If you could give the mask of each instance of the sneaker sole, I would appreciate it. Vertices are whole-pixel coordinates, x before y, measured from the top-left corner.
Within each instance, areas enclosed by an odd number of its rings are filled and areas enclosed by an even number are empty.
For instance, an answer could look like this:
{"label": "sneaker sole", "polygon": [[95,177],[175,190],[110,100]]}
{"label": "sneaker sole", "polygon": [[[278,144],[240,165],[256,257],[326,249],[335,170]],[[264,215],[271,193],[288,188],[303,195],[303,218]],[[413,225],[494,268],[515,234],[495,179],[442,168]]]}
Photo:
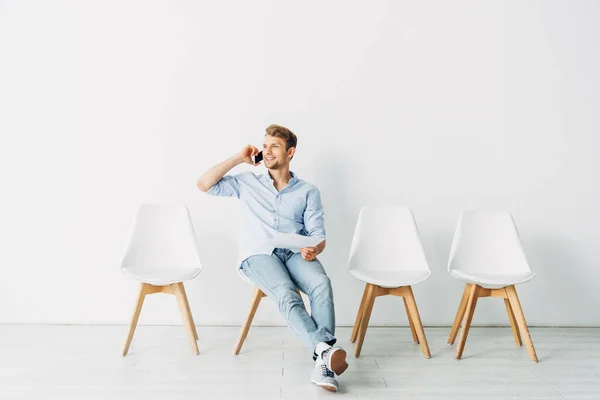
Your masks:
{"label": "sneaker sole", "polygon": [[329,391],[335,392],[339,389],[336,386],[325,383],[319,383],[313,380],[310,381],[312,382],[318,386],[323,388]]}
{"label": "sneaker sole", "polygon": [[330,356],[330,364],[329,369],[339,376],[348,368],[348,364],[346,362],[346,351],[342,349],[338,349],[333,352]]}

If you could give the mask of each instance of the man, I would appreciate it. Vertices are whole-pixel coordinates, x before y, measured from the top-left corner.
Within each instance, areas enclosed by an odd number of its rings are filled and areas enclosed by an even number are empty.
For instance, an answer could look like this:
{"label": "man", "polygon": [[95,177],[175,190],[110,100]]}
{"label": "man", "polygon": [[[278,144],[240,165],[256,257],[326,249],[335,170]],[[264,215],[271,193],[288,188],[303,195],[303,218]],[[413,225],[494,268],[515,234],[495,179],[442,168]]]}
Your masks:
{"label": "man", "polygon": [[[263,157],[268,173],[263,175],[246,172],[234,175],[225,175],[234,167],[243,163],[258,166],[251,157],[258,155],[259,151],[256,147],[248,145],[239,153],[212,167],[198,180],[197,185],[200,190],[214,196],[236,197],[242,201],[242,235],[238,264],[240,271],[270,298],[278,304],[278,308],[292,330],[312,353],[316,363],[311,375],[312,382],[328,390],[337,391],[338,385],[334,373],[340,375],[347,369],[346,353],[340,346],[335,346],[335,320],[333,296],[330,280],[316,256],[324,250],[326,244],[323,211],[320,194],[316,187],[298,178],[290,169],[290,163],[296,151],[297,136],[287,128],[277,125],[267,127],[263,145]],[[277,232],[299,234],[323,239],[318,245],[297,250],[270,247],[269,241]],[[311,316],[306,310],[296,288],[307,294],[311,305]]]}

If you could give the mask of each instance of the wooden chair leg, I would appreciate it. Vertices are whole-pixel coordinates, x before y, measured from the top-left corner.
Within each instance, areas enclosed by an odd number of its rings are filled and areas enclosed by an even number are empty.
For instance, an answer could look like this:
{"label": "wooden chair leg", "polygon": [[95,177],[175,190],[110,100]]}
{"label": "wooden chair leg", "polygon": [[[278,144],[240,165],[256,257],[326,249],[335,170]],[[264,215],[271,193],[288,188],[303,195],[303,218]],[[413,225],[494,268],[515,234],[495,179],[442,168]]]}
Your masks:
{"label": "wooden chair leg", "polygon": [[460,304],[452,327],[448,341],[450,345],[454,344],[456,337],[460,328],[460,325],[465,313],[466,308],[469,297],[470,290],[470,286],[471,285],[467,284],[464,289]]}
{"label": "wooden chair leg", "polygon": [[364,307],[367,296],[368,288],[368,284],[366,284],[358,311],[353,329],[350,340],[351,343],[355,343],[360,326],[360,324],[364,310]]}
{"label": "wooden chair leg", "polygon": [[476,307],[477,299],[478,286],[474,284],[470,284],[470,291],[466,309],[462,324],[462,329],[458,343],[456,355],[456,359],[461,359],[463,353],[470,327],[471,323],[474,313]]}
{"label": "wooden chair leg", "polygon": [[420,317],[417,306],[411,286],[406,286],[407,294],[404,298],[408,306],[409,311],[409,318],[412,318],[412,322],[413,322],[420,346],[423,353],[426,358],[431,358],[430,350],[429,348]]}
{"label": "wooden chair leg", "polygon": [[413,319],[409,310],[409,309],[406,298],[403,297],[403,300],[411,331],[412,337],[413,337],[413,341],[418,344],[419,340],[416,332],[414,324]]}
{"label": "wooden chair leg", "polygon": [[368,291],[367,296],[365,300],[365,306],[361,320],[360,325],[358,336],[355,345],[354,356],[358,358],[360,354],[368,326],[369,321],[374,303],[376,295],[375,296],[376,286],[372,284],[367,284]]}
{"label": "wooden chair leg", "polygon": [[181,289],[185,302],[186,306],[186,310],[191,323],[191,326],[193,331],[194,337],[196,341],[198,340],[198,336],[195,324],[189,303],[189,301],[183,283],[181,283]]}
{"label": "wooden chair leg", "polygon": [[133,314],[130,324],[126,341],[124,347],[122,351],[122,356],[125,357],[128,353],[129,348],[138,322],[139,316],[141,312],[145,297],[148,291],[148,285],[144,283],[140,283],[140,287],[139,292]]}
{"label": "wooden chair leg", "polygon": [[514,284],[505,288],[507,296],[515,316],[516,321],[522,338],[525,343],[530,359],[534,362],[538,362],[538,360],[527,325],[522,309]]}
{"label": "wooden chair leg", "polygon": [[193,322],[191,318],[191,314],[188,313],[189,307],[182,282],[181,282],[170,285],[172,288],[172,292],[176,297],[184,325],[188,336],[188,340],[192,349],[192,352],[196,355],[200,354],[199,353],[193,326]]}
{"label": "wooden chair leg", "polygon": [[259,305],[262,297],[264,297],[264,293],[257,287],[255,287],[251,302],[250,308],[246,320],[243,325],[238,339],[233,351],[234,356],[235,355],[239,354],[240,351],[246,338],[253,319]]}
{"label": "wooden chair leg", "polygon": [[522,343],[518,326],[508,298],[505,298],[504,301],[507,312],[511,326],[515,342],[518,347],[522,347]]}

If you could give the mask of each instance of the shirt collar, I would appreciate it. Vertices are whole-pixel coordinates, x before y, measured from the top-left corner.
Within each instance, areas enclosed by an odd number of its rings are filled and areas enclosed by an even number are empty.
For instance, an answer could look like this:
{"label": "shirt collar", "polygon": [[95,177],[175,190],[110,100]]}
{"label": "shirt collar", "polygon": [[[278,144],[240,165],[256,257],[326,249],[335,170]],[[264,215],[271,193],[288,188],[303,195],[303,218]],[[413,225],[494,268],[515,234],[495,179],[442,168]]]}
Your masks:
{"label": "shirt collar", "polygon": [[292,186],[298,182],[298,178],[296,174],[294,172],[290,171],[291,178],[289,182],[289,183],[290,188]]}
{"label": "shirt collar", "polygon": [[[288,187],[291,187],[297,183],[299,179],[297,176],[297,174],[292,171],[290,171],[291,178],[288,184]],[[274,182],[270,175],[268,171],[266,172],[268,173],[264,174],[264,177],[267,182],[272,184]]]}

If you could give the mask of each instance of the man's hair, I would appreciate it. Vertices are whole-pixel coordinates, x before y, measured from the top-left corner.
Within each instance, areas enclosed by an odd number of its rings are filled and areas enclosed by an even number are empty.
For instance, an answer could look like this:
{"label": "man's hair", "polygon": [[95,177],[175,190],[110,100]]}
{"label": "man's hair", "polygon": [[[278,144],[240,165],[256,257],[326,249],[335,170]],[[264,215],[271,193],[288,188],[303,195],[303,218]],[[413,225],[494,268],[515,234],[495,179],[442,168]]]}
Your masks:
{"label": "man's hair", "polygon": [[286,142],[286,151],[292,147],[297,148],[297,138],[295,134],[290,130],[280,125],[272,124],[266,128],[266,135],[281,138]]}

